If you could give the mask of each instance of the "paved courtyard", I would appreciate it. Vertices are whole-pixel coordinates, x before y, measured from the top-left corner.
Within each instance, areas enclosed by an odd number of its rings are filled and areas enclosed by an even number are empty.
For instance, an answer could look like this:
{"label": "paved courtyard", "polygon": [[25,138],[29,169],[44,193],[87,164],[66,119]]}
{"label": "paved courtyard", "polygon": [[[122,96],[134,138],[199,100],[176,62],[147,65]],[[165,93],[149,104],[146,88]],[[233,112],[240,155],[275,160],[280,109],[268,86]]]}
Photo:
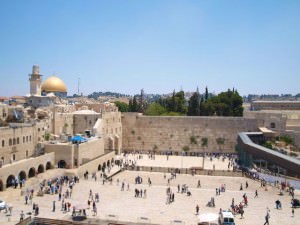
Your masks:
{"label": "paved courtyard", "polygon": [[[136,166],[159,167],[182,168],[198,167],[202,167],[203,165],[203,157],[181,156],[173,156],[159,155],[155,155],[155,160],[150,159],[148,155],[141,155],[142,157],[143,158],[139,159],[139,155],[128,154],[125,159],[130,160],[136,160]],[[232,170],[232,166],[228,168],[229,159],[224,157],[224,161],[222,157],[216,158],[205,157],[204,169],[211,170],[215,169],[216,170]]]}
{"label": "paved courtyard", "polygon": [[[87,211],[88,217],[101,219],[105,220],[113,215],[120,221],[141,222],[141,217],[148,218],[148,222],[159,224],[171,224],[173,220],[182,221],[182,224],[197,224],[199,218],[195,214],[195,208],[198,203],[200,210],[200,214],[209,212],[218,213],[220,208],[225,209],[229,208],[233,197],[236,204],[242,201],[243,194],[248,195],[249,206],[245,208],[244,218],[242,220],[238,214],[235,219],[237,225],[260,225],[264,224],[264,219],[267,207],[271,210],[270,215],[270,224],[275,224],[298,225],[300,220],[299,209],[295,209],[295,216],[292,218],[292,211],[290,203],[291,197],[286,193],[282,196],[278,196],[279,190],[275,187],[269,187],[267,191],[261,187],[260,182],[240,177],[225,177],[192,175],[180,174],[168,184],[168,179],[172,175],[167,173],[165,179],[163,173],[134,171],[125,171],[114,176],[112,184],[108,183],[102,184],[102,180],[99,179],[99,172],[97,182],[90,177],[88,181],[83,179],[73,187],[72,199],[67,199],[72,205],[86,204],[90,190],[100,193],[100,201],[97,205],[98,212],[98,216],[93,216],[90,210]],[[20,196],[20,189],[14,189],[10,188],[6,191],[0,193],[0,198],[6,201],[13,206],[13,211],[9,222],[7,217],[3,210],[0,214],[0,224],[15,224],[19,219],[20,211],[31,212],[32,205],[24,205],[24,196]],[[70,219],[71,212],[63,213],[61,210],[61,205],[58,199],[58,195],[46,195],[42,197],[34,196],[33,202],[37,203],[40,208],[40,217],[60,219]],[[59,175],[63,171],[59,170],[51,170],[37,177],[27,181],[27,187],[34,183],[37,188],[38,180]],[[177,193],[177,184],[181,185],[186,184],[193,195],[188,197],[186,194]],[[166,189],[169,185],[175,196],[175,201],[170,204],[166,204]],[[134,197],[134,192],[135,188],[144,190],[148,190],[146,198],[138,198]],[[226,184],[226,192],[221,192],[221,195],[216,196],[215,189],[223,184]],[[212,196],[215,198],[216,207],[212,208],[205,206]],[[278,198],[282,203],[282,210],[275,209],[275,202]],[[135,184],[135,176],[139,176],[143,178],[143,184]],[[56,211],[52,213],[52,203],[54,199],[56,202]],[[151,188],[147,183],[148,177],[152,180],[152,184]],[[125,182],[125,190],[121,192],[121,183]],[[255,190],[258,190],[258,198],[254,198]],[[201,182],[201,188],[196,187],[199,179]],[[241,183],[243,186],[243,191],[239,191]],[[299,192],[296,192],[296,198],[300,198]],[[249,188],[244,187],[247,180]],[[168,161],[172,161],[174,157],[170,157]],[[64,185],[63,192],[68,188]],[[129,182],[129,189],[127,192],[127,185]],[[162,161],[167,159],[161,158]],[[152,161],[161,160],[157,159]]]}

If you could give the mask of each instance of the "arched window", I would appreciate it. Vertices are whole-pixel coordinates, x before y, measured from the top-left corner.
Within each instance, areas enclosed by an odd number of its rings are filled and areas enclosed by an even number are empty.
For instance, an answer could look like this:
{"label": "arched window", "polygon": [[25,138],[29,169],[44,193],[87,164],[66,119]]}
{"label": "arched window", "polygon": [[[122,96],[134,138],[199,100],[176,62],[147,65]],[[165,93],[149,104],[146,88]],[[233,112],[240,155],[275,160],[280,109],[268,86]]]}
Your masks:
{"label": "arched window", "polygon": [[29,141],[31,142],[31,134],[29,137]]}
{"label": "arched window", "polygon": [[3,139],[2,141],[2,147],[6,146],[5,145],[5,141]]}
{"label": "arched window", "polygon": [[14,153],[13,155],[13,161],[17,160],[16,159],[16,157]]}
{"label": "arched window", "polygon": [[25,143],[25,136],[23,136],[23,143]]}
{"label": "arched window", "polygon": [[28,136],[26,136],[26,142],[28,142]]}
{"label": "arched window", "polygon": [[19,144],[19,136],[17,139],[17,144]]}
{"label": "arched window", "polygon": [[273,121],[270,125],[270,127],[274,129],[275,127],[276,129],[276,125]]}
{"label": "arched window", "polygon": [[16,143],[16,139],[14,137],[13,139],[13,145],[17,144]]}
{"label": "arched window", "polygon": [[12,139],[9,139],[9,146],[13,145],[12,144]]}

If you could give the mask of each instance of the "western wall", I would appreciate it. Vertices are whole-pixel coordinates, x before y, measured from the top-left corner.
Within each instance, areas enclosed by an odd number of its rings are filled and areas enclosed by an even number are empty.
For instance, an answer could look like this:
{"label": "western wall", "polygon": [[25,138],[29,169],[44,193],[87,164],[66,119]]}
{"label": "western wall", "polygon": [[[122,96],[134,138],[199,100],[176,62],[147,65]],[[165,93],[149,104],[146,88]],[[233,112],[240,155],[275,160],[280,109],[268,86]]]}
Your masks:
{"label": "western wall", "polygon": [[[237,133],[244,131],[257,131],[259,126],[264,126],[263,122],[254,118],[232,117],[190,117],[182,116],[178,117],[158,116],[143,116],[137,113],[124,113],[122,116],[123,138],[123,144],[122,142],[123,151],[137,151],[168,152],[173,152],[181,154],[184,149],[189,153],[214,152],[235,152],[235,148],[237,141]],[[203,139],[207,139],[207,145],[203,145]]]}

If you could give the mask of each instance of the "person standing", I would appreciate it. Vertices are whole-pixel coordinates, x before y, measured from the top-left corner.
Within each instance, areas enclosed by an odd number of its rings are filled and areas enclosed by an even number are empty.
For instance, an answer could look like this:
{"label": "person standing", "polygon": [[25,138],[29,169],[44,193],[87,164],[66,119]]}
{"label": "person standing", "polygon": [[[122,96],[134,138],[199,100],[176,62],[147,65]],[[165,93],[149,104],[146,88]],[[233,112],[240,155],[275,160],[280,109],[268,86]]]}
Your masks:
{"label": "person standing", "polygon": [[21,211],[20,216],[20,222],[24,220],[24,213],[25,212]]}
{"label": "person standing", "polygon": [[199,215],[199,205],[197,203],[196,208],[196,215]]}
{"label": "person standing", "polygon": [[292,217],[294,217],[294,208],[292,208]]}
{"label": "person standing", "polygon": [[258,197],[258,193],[256,189],[255,194],[255,196],[253,197],[257,198]]}
{"label": "person standing", "polygon": [[53,207],[52,211],[55,212],[55,199],[53,202]]}

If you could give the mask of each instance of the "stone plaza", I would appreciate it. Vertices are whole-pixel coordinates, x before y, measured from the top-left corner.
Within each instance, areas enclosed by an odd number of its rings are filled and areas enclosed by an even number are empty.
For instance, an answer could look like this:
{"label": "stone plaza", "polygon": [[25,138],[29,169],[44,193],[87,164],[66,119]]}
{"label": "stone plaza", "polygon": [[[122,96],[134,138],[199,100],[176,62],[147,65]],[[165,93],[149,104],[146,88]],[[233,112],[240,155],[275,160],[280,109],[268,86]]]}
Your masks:
{"label": "stone plaza", "polygon": [[[71,211],[64,213],[61,209],[61,203],[58,199],[58,195],[45,194],[41,197],[35,195],[42,180],[56,177],[65,174],[66,170],[60,169],[50,170],[27,181],[26,186],[22,190],[10,188],[0,194],[0,199],[5,200],[12,208],[12,216],[8,216],[2,210],[0,217],[0,224],[16,224],[19,220],[22,209],[26,216],[32,211],[32,205],[25,205],[24,195],[20,196],[27,188],[35,190],[33,202],[39,205],[40,210],[39,217],[66,220],[71,220],[72,207],[78,205],[87,205],[90,191],[100,194],[100,200],[97,204],[97,215],[94,216],[91,209],[87,209],[87,216],[90,221],[101,221],[97,224],[106,224],[105,221],[112,220],[121,224],[125,224],[130,222],[140,224],[197,224],[199,220],[196,214],[196,204],[200,207],[199,214],[210,213],[218,213],[220,209],[229,210],[233,197],[236,205],[242,202],[244,193],[248,196],[248,205],[245,209],[244,218],[239,215],[234,216],[236,225],[248,224],[259,225],[264,224],[267,208],[270,208],[270,224],[299,224],[299,209],[295,209],[295,214],[292,218],[291,197],[286,192],[280,197],[278,188],[267,184],[267,190],[261,186],[261,181],[238,176],[233,177],[227,176],[209,176],[185,174],[178,174],[172,180],[170,173],[135,171],[125,170],[114,175],[111,182],[104,182],[100,177],[100,172],[97,173],[97,181],[90,176],[87,180],[81,178],[79,183],[75,184],[71,198],[64,200],[71,203]],[[136,164],[140,166],[163,166],[177,168],[184,168],[188,165],[199,164],[203,162],[203,157],[161,156],[157,155],[154,160],[148,158],[148,155],[144,155],[139,159],[135,156],[131,156],[130,160],[136,159]],[[223,160],[205,157],[204,168],[211,169],[214,164],[216,170],[227,170],[228,159]],[[175,195],[175,201],[166,205],[166,190],[168,186]],[[188,186],[191,196],[184,193],[178,193],[178,185],[184,185]],[[140,197],[135,197],[134,189],[146,190],[146,196]],[[226,191],[216,196],[216,189],[226,184]],[[215,200],[215,207],[206,207],[212,196]],[[282,204],[282,209],[275,209],[275,202],[278,198]],[[140,184],[135,184],[135,179],[138,175],[144,181]],[[119,167],[114,165],[108,175],[118,171]],[[56,211],[52,211],[54,201],[56,201]],[[295,191],[295,198],[299,198],[299,192]],[[148,177],[152,183],[150,187],[147,182]],[[124,181],[125,187],[122,192],[121,187]],[[68,186],[63,186],[63,194],[66,190]],[[256,189],[259,197],[254,198]],[[199,179],[202,187],[197,187]],[[239,190],[242,184],[244,190]],[[246,181],[249,186],[245,187]]]}

